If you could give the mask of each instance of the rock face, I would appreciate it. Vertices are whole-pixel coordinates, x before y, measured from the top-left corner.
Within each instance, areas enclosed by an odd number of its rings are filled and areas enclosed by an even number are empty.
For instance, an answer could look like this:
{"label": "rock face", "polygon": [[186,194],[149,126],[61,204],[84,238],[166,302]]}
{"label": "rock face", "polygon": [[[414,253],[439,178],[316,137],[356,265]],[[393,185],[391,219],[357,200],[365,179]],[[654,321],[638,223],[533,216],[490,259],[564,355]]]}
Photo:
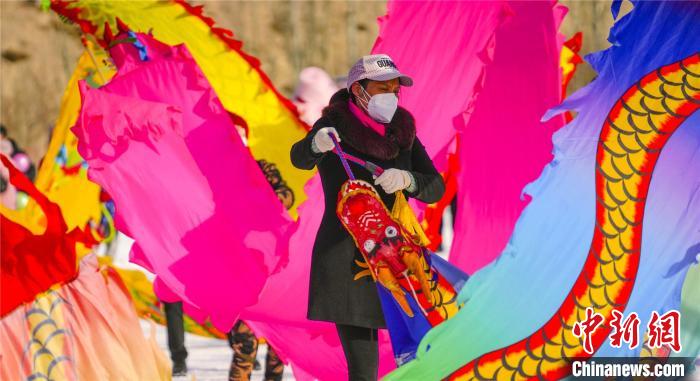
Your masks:
{"label": "rock face", "polygon": [[377,35],[378,28],[376,19],[386,13],[386,3],[382,1],[366,2],[346,1],[305,1],[301,2],[279,1],[256,1],[246,2],[215,1],[205,3],[205,11],[224,27],[232,30],[237,38],[244,42],[243,48],[249,53],[259,58],[263,64],[263,68],[283,94],[292,94],[300,71],[305,67],[316,66],[323,68],[333,76],[346,75],[349,68],[360,55],[369,54]]}
{"label": "rock face", "polygon": [[[370,52],[377,34],[378,28],[376,19],[386,13],[386,3],[382,1],[363,2],[343,0],[339,1],[205,1],[205,12],[221,26],[234,31],[236,38],[244,42],[245,51],[259,58],[263,69],[283,94],[292,96],[299,72],[305,67],[316,66],[323,68],[333,76],[343,76],[358,57]],[[77,26],[63,23],[55,13],[41,11],[36,1],[0,1],[0,70],[1,102],[0,119],[20,146],[24,148],[36,163],[42,157],[48,143],[50,129],[58,114],[61,96],[82,50]],[[572,8],[560,31],[568,37],[579,30],[584,32],[583,54],[606,47],[606,34],[611,21],[609,14],[610,2],[578,2],[570,0],[562,3]],[[589,81],[594,75],[582,65],[580,74],[573,79],[572,88],[577,88]]]}
{"label": "rock face", "polygon": [[82,52],[78,28],[63,23],[55,14],[44,12],[34,2],[0,1],[0,56],[0,86],[1,90],[0,111],[0,121],[7,127],[9,135],[27,152],[35,163],[41,158],[48,144],[50,130],[58,114],[62,94],[78,58]]}

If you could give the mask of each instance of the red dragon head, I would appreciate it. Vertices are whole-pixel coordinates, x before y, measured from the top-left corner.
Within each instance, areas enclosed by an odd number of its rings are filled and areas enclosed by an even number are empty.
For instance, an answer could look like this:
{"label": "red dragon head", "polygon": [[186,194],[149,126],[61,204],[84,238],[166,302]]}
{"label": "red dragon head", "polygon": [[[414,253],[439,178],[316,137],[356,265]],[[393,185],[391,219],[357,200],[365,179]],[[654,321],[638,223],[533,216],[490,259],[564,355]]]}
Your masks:
{"label": "red dragon head", "polygon": [[356,244],[372,267],[376,269],[378,265],[383,264],[389,267],[394,274],[398,275],[407,269],[402,259],[406,253],[421,253],[421,248],[409,239],[409,235],[403,230],[400,224],[393,219],[376,190],[367,182],[360,180],[349,180],[342,187],[339,193],[336,212],[342,223],[355,240]]}

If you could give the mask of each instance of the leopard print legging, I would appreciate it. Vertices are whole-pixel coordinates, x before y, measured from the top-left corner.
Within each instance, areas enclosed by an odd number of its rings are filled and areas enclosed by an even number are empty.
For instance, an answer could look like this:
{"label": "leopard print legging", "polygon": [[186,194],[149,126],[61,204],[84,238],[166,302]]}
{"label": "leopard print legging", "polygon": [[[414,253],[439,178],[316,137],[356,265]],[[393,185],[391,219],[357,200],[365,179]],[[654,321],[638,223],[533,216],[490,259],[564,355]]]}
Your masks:
{"label": "leopard print legging", "polygon": [[[258,347],[258,340],[248,326],[239,320],[228,334],[229,343],[234,352],[233,358],[230,366],[229,377],[229,381],[250,381],[252,372],[254,368]],[[273,349],[268,344],[268,350],[266,359],[264,381],[281,381],[283,376],[284,366],[280,359]]]}

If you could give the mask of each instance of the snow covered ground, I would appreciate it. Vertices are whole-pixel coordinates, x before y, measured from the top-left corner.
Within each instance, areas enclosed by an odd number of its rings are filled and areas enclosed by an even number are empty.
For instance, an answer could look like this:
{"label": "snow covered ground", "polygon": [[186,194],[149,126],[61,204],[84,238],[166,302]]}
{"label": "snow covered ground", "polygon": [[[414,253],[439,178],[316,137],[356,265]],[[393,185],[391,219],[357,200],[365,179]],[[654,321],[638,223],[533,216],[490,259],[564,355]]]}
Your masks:
{"label": "snow covered ground", "polygon": [[[189,371],[189,376],[174,378],[174,381],[218,381],[227,380],[229,368],[233,353],[226,340],[219,340],[186,333],[185,344],[188,351],[188,356],[187,363]],[[165,326],[156,325],[156,340],[163,351],[169,358],[169,352],[167,344],[167,332]],[[267,349],[267,345],[260,345],[257,357],[263,369],[253,372],[252,381],[263,380],[265,359]],[[150,322],[146,320],[141,320],[141,324],[145,337],[150,336]],[[290,367],[285,367],[285,371],[283,380],[288,381],[295,380]]]}

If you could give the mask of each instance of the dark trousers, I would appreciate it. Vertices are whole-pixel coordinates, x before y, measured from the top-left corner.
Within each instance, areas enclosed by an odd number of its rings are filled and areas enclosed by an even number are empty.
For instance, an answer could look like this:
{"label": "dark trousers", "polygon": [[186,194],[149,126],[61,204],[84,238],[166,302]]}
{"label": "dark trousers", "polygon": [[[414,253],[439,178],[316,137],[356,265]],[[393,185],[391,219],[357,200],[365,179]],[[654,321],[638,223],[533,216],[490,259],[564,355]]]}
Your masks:
{"label": "dark trousers", "polygon": [[338,324],[336,326],[346,359],[348,370],[348,377],[350,381],[376,381],[378,376],[378,342],[377,337],[378,333],[377,329]]}
{"label": "dark trousers", "polygon": [[163,302],[167,326],[168,344],[171,356],[171,359],[174,365],[184,364],[188,354],[184,342],[183,306],[182,308],[182,302],[170,303]]}

